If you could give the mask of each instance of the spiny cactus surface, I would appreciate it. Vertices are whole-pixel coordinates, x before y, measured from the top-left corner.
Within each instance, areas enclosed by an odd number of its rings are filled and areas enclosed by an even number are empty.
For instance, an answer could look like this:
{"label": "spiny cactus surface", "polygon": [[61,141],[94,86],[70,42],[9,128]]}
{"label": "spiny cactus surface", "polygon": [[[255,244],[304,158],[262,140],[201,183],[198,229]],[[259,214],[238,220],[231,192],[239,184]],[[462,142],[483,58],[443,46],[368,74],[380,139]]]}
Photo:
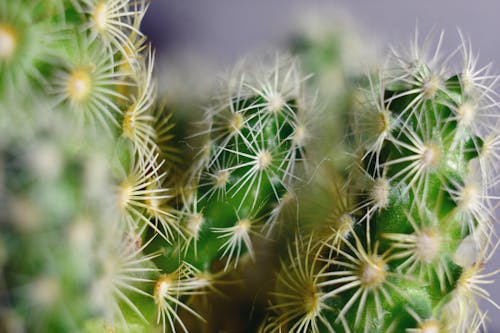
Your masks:
{"label": "spiny cactus surface", "polygon": [[[161,238],[167,246],[178,230],[167,202],[173,195],[167,186],[166,173],[171,164],[168,158],[172,150],[168,145],[171,125],[163,104],[158,101],[153,73],[154,55],[139,27],[150,2],[141,0],[23,1],[1,0],[0,5],[0,100],[2,156],[2,196],[8,198],[2,220],[2,274],[6,283],[2,287],[1,329],[8,332],[23,331],[55,332],[116,330],[121,331],[142,331],[156,327],[154,318],[158,310],[153,297],[153,283],[161,273],[151,260],[160,255],[145,250],[154,238]],[[146,233],[151,229],[154,233],[150,238]]]}
{"label": "spiny cactus surface", "polygon": [[[462,44],[462,65],[453,71],[450,57],[442,56],[439,50],[428,52],[432,40],[427,38],[422,49],[416,42],[408,55],[395,53],[386,68],[370,80],[370,88],[353,118],[352,133],[357,158],[344,179],[337,171],[331,171],[335,190],[326,191],[335,202],[323,217],[331,232],[316,222],[309,240],[296,241],[290,248],[303,249],[304,256],[297,255],[301,250],[291,251],[287,263],[278,274],[274,302],[275,318],[262,327],[274,333],[281,329],[297,332],[313,331],[358,332],[477,332],[485,328],[485,315],[479,308],[477,298],[491,301],[484,287],[497,272],[484,273],[484,266],[490,259],[497,243],[494,231],[494,209],[497,199],[492,193],[497,175],[490,163],[492,149],[487,142],[498,136],[497,122],[497,95],[493,89],[497,77],[488,74],[488,68],[476,68],[476,60],[466,43]],[[316,246],[310,246],[315,238],[320,240]]]}
{"label": "spiny cactus surface", "polygon": [[[297,50],[298,58],[279,56],[258,66],[240,66],[213,92],[200,127],[181,128],[178,133],[192,133],[172,147],[172,120],[168,104],[158,95],[155,77],[155,54],[139,27],[150,3],[145,0],[0,0],[0,330],[10,332],[213,332],[217,331],[300,332],[478,332],[485,328],[486,314],[480,310],[477,298],[491,301],[484,287],[496,273],[484,269],[497,245],[493,221],[498,198],[492,193],[498,181],[498,94],[489,67],[477,67],[477,58],[462,36],[461,60],[441,55],[441,35],[434,51],[429,37],[420,48],[417,37],[408,53],[393,52],[385,66],[365,79],[343,62],[331,48],[345,48],[344,42],[306,41]],[[304,73],[299,62],[315,74]]]}
{"label": "spiny cactus surface", "polygon": [[263,73],[263,77],[248,78],[253,73],[238,73],[231,83],[229,95],[223,97],[221,101],[208,109],[209,137],[201,157],[200,165],[193,171],[195,180],[198,184],[191,205],[197,208],[196,216],[202,224],[200,229],[191,227],[193,215],[189,215],[187,223],[188,237],[194,238],[193,245],[199,257],[206,256],[210,260],[204,264],[207,268],[211,261],[218,257],[226,262],[225,271],[231,265],[237,266],[241,254],[246,253],[253,257],[251,239],[254,235],[263,234],[262,228],[273,223],[273,209],[278,209],[292,182],[298,178],[297,173],[303,158],[307,130],[301,122],[301,117],[307,112],[302,93],[300,73],[292,61],[280,59],[276,61],[275,67]]}

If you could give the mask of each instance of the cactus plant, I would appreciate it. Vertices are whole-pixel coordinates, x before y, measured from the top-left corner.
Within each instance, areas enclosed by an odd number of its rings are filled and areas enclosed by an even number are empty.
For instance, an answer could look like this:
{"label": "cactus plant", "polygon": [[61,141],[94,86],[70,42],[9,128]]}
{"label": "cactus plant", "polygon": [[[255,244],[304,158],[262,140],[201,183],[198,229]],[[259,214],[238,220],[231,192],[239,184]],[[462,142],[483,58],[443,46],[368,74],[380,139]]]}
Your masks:
{"label": "cactus plant", "polygon": [[[0,83],[2,125],[2,195],[8,198],[1,223],[3,256],[1,270],[7,284],[2,287],[2,298],[8,306],[1,311],[2,330],[55,331],[100,331],[105,329],[142,331],[146,327],[155,310],[151,285],[161,273],[151,260],[160,255],[145,250],[156,236],[168,244],[179,230],[167,201],[173,196],[165,179],[168,167],[170,118],[157,98],[153,76],[154,54],[138,27],[150,3],[144,0],[132,1],[111,0],[95,1],[13,1],[1,0],[0,5],[0,65],[2,69]],[[146,233],[151,229],[155,232],[150,238]]]}
{"label": "cactus plant", "polygon": [[[271,332],[477,332],[485,327],[486,314],[481,311],[475,297],[490,299],[483,287],[497,271],[483,272],[496,247],[493,223],[496,197],[492,192],[497,180],[498,147],[496,78],[486,68],[478,68],[476,57],[462,36],[462,65],[453,70],[453,54],[442,59],[439,47],[431,53],[429,37],[420,48],[417,37],[408,54],[394,52],[386,66],[364,80],[337,58],[329,58],[331,44],[300,44],[297,57],[279,56],[255,65],[241,64],[215,92],[199,127],[187,139],[195,153],[171,146],[173,124],[169,107],[159,96],[154,72],[155,54],[139,27],[150,2],[143,0],[82,0],[18,1],[0,0],[0,274],[0,329],[5,331],[168,332],[252,331]],[[319,87],[320,94],[312,93],[320,82],[303,73],[299,61],[310,71],[345,70],[347,78]],[[187,133],[193,129],[183,128],[176,133]]]}
{"label": "cactus plant", "polygon": [[[206,145],[207,155],[201,157],[203,170],[193,170],[194,176],[198,184],[194,198],[198,211],[203,213],[204,222],[211,226],[214,238],[219,239],[215,246],[221,250],[226,260],[225,270],[232,262],[236,266],[241,252],[246,252],[252,257],[251,234],[257,234],[264,225],[273,224],[271,210],[279,205],[294,180],[298,179],[300,164],[305,157],[303,148],[309,134],[303,119],[307,117],[308,107],[301,86],[300,72],[292,61],[278,58],[273,69],[253,78],[247,73],[238,74],[228,83],[235,86],[228,88],[229,95],[223,97],[221,102],[208,109],[209,125],[209,139]],[[203,253],[208,255],[211,250],[205,248]]]}
{"label": "cactus plant", "polygon": [[[315,130],[318,140],[315,145],[311,145],[309,154],[316,162],[328,159],[334,159],[337,164],[344,163],[345,156],[336,152],[346,150],[346,129],[345,122],[350,122],[350,115],[356,107],[356,100],[361,88],[368,85],[366,73],[373,71],[376,67],[379,61],[378,51],[367,32],[360,33],[352,22],[348,20],[346,15],[341,15],[336,10],[312,10],[301,12],[297,27],[293,32],[289,42],[291,52],[297,55],[306,73],[312,73],[308,84],[318,93],[318,107],[315,113],[317,117],[323,120],[317,124]],[[322,140],[327,140],[331,145],[324,145]]]}
{"label": "cactus plant", "polygon": [[[476,295],[492,302],[483,287],[496,272],[483,273],[484,264],[488,261],[495,246],[493,227],[493,202],[498,199],[490,193],[495,174],[488,164],[482,138],[497,137],[495,107],[494,77],[487,73],[488,68],[476,69],[476,61],[466,43],[462,43],[463,64],[455,73],[449,68],[450,57],[440,58],[441,34],[436,52],[426,54],[431,39],[427,39],[422,50],[416,41],[409,55],[394,53],[390,64],[370,81],[370,86],[361,105],[353,115],[352,136],[358,158],[344,180],[338,176],[334,186],[340,189],[347,187],[346,191],[334,190],[330,197],[337,202],[344,200],[345,204],[332,204],[331,213],[324,214],[324,221],[332,229],[328,235],[320,224],[321,241],[317,248],[307,249],[300,265],[295,258],[278,275],[278,281],[289,279],[304,291],[292,310],[285,307],[292,295],[283,295],[278,282],[274,308],[296,314],[294,318],[287,317],[285,312],[278,311],[277,316],[290,331],[324,331],[347,332],[461,332],[478,331],[484,327],[484,316],[475,300]],[[312,264],[318,256],[323,264]]]}
{"label": "cactus plant", "polygon": [[[255,242],[259,239],[265,239],[279,214],[280,204],[293,184],[299,177],[306,139],[302,118],[308,110],[302,89],[302,78],[295,62],[280,56],[268,67],[260,67],[260,71],[253,72],[243,65],[224,81],[223,94],[208,106],[203,124],[208,124],[205,128],[194,133],[196,139],[203,142],[193,163],[181,195],[182,206],[179,224],[182,232],[171,247],[157,244],[170,260],[157,259],[156,264],[168,273],[162,280],[158,280],[156,291],[159,296],[163,281],[170,281],[175,275],[180,281],[180,292],[173,288],[158,301],[170,300],[177,292],[184,304],[195,302],[188,297],[192,293],[205,294],[207,289],[217,289],[219,284],[242,264],[256,258]],[[186,330],[181,320],[166,307],[162,325],[167,326],[169,321],[175,321]],[[190,267],[185,283],[179,274],[186,270],[179,266],[179,261],[183,262],[181,266]],[[200,311],[184,305],[185,309],[193,315]],[[198,290],[189,288],[196,283],[189,282],[198,277]],[[206,284],[200,283],[201,276]]]}

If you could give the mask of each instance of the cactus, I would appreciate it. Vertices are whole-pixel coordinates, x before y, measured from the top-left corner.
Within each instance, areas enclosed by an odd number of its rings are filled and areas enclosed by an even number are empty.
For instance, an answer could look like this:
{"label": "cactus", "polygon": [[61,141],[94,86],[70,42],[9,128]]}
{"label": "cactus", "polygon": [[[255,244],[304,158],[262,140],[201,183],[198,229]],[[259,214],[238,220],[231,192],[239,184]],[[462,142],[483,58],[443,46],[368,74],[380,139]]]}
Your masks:
{"label": "cactus", "polygon": [[[331,176],[334,188],[329,197],[336,201],[324,215],[324,223],[332,229],[329,234],[321,223],[313,225],[310,238],[320,238],[317,247],[309,246],[301,251],[305,257],[292,256],[279,273],[274,307],[277,320],[290,331],[381,332],[466,332],[483,330],[485,317],[475,300],[476,296],[492,302],[483,287],[496,272],[484,273],[483,269],[494,251],[493,208],[497,198],[491,194],[495,173],[488,161],[489,149],[483,142],[498,135],[496,127],[496,95],[492,87],[496,78],[488,73],[488,68],[476,69],[476,61],[466,43],[462,43],[463,65],[454,73],[449,67],[450,56],[442,60],[440,53],[441,34],[436,51],[429,56],[425,53],[432,42],[426,38],[425,47],[420,50],[417,39],[408,57],[395,52],[387,68],[371,79],[362,104],[352,116],[352,137],[358,158],[344,180],[342,175]],[[281,289],[294,284],[294,291]],[[332,175],[339,172],[326,170]]]}
{"label": "cactus", "polygon": [[[168,274],[157,281],[156,292],[158,305],[169,301],[175,303],[172,299],[177,293],[182,303],[176,303],[197,318],[202,316],[198,313],[207,311],[179,304],[197,303],[196,297],[188,297],[192,294],[201,294],[201,298],[210,297],[210,290],[219,290],[230,274],[241,274],[236,271],[254,260],[256,255],[255,242],[264,239],[277,221],[281,204],[299,177],[307,138],[307,129],[301,121],[309,109],[302,90],[302,79],[296,63],[291,59],[279,57],[270,66],[260,67],[260,71],[253,71],[243,66],[232,74],[221,89],[224,93],[208,106],[202,123],[209,126],[194,133],[193,139],[203,142],[193,163],[181,195],[182,207],[179,222],[181,234],[170,248],[154,243],[160,251],[165,252],[168,260],[157,259],[156,264]],[[175,315],[170,308],[163,306],[163,327],[174,321],[185,331],[184,321]],[[180,286],[161,293],[162,285],[175,278],[179,280]]]}
{"label": "cactus", "polygon": [[[472,293],[488,298],[480,288],[481,279],[471,279],[468,274],[482,275],[476,266],[486,261],[488,250],[494,242],[492,201],[497,199],[490,194],[493,175],[483,166],[482,155],[484,131],[488,135],[497,135],[489,119],[495,120],[495,94],[492,88],[495,80],[475,67],[476,61],[466,43],[462,43],[463,65],[454,73],[448,66],[449,57],[440,60],[439,47],[431,58],[425,52],[431,41],[427,39],[424,49],[412,49],[411,57],[395,54],[394,67],[386,72],[379,82],[372,85],[376,97],[374,107],[377,111],[368,117],[379,117],[379,132],[374,145],[360,151],[363,172],[372,185],[364,194],[366,205],[361,215],[368,227],[372,228],[374,237],[379,259],[389,283],[391,275],[398,274],[410,284],[409,290],[401,289],[399,300],[395,291],[384,298],[390,306],[402,306],[402,314],[391,314],[380,327],[397,331],[410,328],[423,330],[425,326],[450,331],[465,331],[473,314],[482,315],[477,306],[466,305]],[[464,261],[467,245],[460,245],[473,238],[479,250],[470,262]],[[456,314],[447,303],[459,303],[461,308]],[[424,288],[416,286],[410,280],[423,281]],[[361,120],[356,132],[365,132]],[[477,251],[469,245],[469,251]]]}
{"label": "cactus", "polygon": [[[477,332],[485,328],[486,314],[481,311],[475,298],[490,299],[483,287],[497,272],[483,272],[496,247],[493,210],[497,197],[491,192],[497,181],[498,147],[496,78],[486,68],[478,68],[476,57],[462,36],[463,65],[453,71],[453,55],[441,59],[438,40],[436,50],[429,53],[429,37],[420,49],[417,37],[408,54],[394,53],[385,68],[365,79],[332,53],[328,41],[298,43],[297,57],[280,56],[252,66],[242,64],[213,92],[200,128],[177,127],[175,134],[191,132],[185,151],[181,137],[172,146],[172,106],[159,97],[155,75],[155,54],[139,27],[150,2],[143,0],[80,0],[18,1],[0,0],[0,294],[0,331],[171,332],[253,331],[264,332]],[[333,84],[320,85],[329,65],[346,75]],[[319,81],[304,73],[299,63],[309,71],[318,72]],[[342,50],[346,41],[333,41]]]}
{"label": "cactus", "polygon": [[[378,63],[377,48],[365,32],[361,33],[356,29],[354,24],[334,10],[322,10],[321,12],[317,10],[307,11],[300,16],[297,29],[296,27],[289,41],[291,52],[298,57],[305,72],[312,74],[308,84],[313,90],[318,92],[318,107],[315,112],[315,117],[323,119],[315,127],[318,139],[315,145],[311,145],[309,155],[317,163],[328,158],[334,160],[340,166],[348,161],[342,160],[347,157],[337,152],[347,150],[345,138],[347,133],[345,123],[350,121],[350,114],[354,111],[360,88],[368,85],[366,74],[375,69]],[[324,145],[324,140],[329,141],[331,145]]]}
{"label": "cactus", "polygon": [[240,254],[245,252],[253,257],[251,234],[258,235],[263,226],[272,227],[273,219],[272,210],[277,208],[291,187],[292,182],[299,178],[298,174],[304,155],[304,146],[309,135],[307,127],[303,120],[307,117],[308,106],[303,94],[300,72],[292,60],[277,58],[275,68],[253,78],[247,73],[237,74],[229,83],[229,96],[224,96],[218,104],[208,108],[209,138],[205,146],[206,156],[201,156],[201,170],[193,170],[194,177],[198,184],[193,201],[199,212],[203,212],[203,219],[210,228],[214,239],[206,242],[215,242],[213,250],[203,249],[204,255],[213,252],[212,259],[217,257],[216,252],[222,251],[222,257],[226,260],[225,271],[232,264],[237,265]]}
{"label": "cactus", "polygon": [[140,24],[149,4],[146,0],[18,1],[1,0],[0,5],[0,112],[2,120],[2,196],[8,198],[2,220],[2,272],[6,285],[2,285],[2,304],[8,304],[1,312],[2,331],[101,331],[105,329],[123,331],[142,331],[155,325],[149,324],[156,310],[151,286],[161,273],[152,260],[161,254],[145,251],[155,238],[161,238],[168,246],[179,230],[169,201],[173,195],[165,175],[174,162],[169,160],[170,117],[159,100],[153,75],[154,53],[139,30]]}

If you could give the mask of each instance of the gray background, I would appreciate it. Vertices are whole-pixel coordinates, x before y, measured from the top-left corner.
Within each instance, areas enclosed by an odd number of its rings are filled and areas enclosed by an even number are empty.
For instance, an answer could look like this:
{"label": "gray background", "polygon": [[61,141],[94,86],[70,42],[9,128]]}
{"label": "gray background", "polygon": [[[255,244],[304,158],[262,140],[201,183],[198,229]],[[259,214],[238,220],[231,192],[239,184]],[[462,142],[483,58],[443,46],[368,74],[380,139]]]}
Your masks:
{"label": "gray background", "polygon": [[[444,29],[446,33],[444,48],[450,50],[456,47],[458,42],[457,27],[472,41],[473,49],[480,53],[479,64],[493,63],[494,73],[500,73],[500,0],[494,0],[419,0],[365,0],[334,0],[330,1],[312,0],[153,0],[143,25],[143,29],[149,36],[161,55],[171,57],[180,54],[192,53],[195,59],[201,60],[216,70],[230,66],[241,57],[256,49],[268,49],[283,42],[287,33],[295,23],[294,17],[305,8],[326,6],[351,17],[369,39],[375,39],[383,46],[389,43],[397,45],[412,39],[416,25],[424,35],[434,29],[438,31]],[[490,317],[489,332],[500,332],[500,312],[488,303],[483,305]],[[493,300],[500,304],[500,281],[492,286],[486,286]],[[489,271],[500,266],[500,252],[498,251],[489,265]]]}

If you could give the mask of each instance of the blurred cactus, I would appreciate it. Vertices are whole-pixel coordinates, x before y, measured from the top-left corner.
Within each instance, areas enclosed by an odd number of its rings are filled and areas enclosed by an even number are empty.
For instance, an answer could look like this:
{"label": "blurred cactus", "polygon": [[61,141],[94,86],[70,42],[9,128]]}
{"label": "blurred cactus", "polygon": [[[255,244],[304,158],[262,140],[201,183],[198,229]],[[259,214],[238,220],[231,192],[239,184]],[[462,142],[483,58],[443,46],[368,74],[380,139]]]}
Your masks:
{"label": "blurred cactus", "polygon": [[[10,332],[205,332],[226,331],[299,332],[478,332],[485,328],[485,316],[475,298],[490,299],[483,287],[496,272],[482,272],[497,245],[493,224],[497,197],[491,192],[498,181],[497,77],[490,74],[488,67],[478,68],[476,57],[462,37],[463,64],[454,70],[452,56],[442,58],[439,49],[430,53],[431,39],[420,49],[417,37],[408,54],[395,53],[378,73],[370,60],[367,71],[376,73],[365,77],[358,62],[350,62],[359,55],[366,59],[363,43],[353,43],[352,35],[324,27],[294,36],[293,57],[279,56],[255,65],[242,64],[213,92],[198,125],[173,129],[172,114],[191,108],[193,100],[207,100],[190,91],[186,104],[161,100],[155,78],[155,55],[139,27],[150,2],[143,0],[0,0],[0,330]],[[174,138],[174,133],[188,134],[187,138]]]}
{"label": "blurred cactus", "polygon": [[7,198],[5,212],[2,216],[2,274],[6,281],[2,288],[2,331],[102,331],[106,329],[121,331],[144,331],[156,312],[151,286],[161,273],[151,261],[161,253],[151,253],[145,250],[156,236],[168,244],[179,230],[168,202],[173,195],[167,184],[166,173],[173,162],[169,161],[170,117],[158,99],[153,75],[154,55],[138,28],[149,4],[145,0],[67,1],[17,1],[1,0],[0,5],[0,94],[2,174],[2,197]]}
{"label": "blurred cactus", "polygon": [[[316,144],[311,146],[310,157],[317,162],[327,159],[332,159],[341,167],[346,161],[346,155],[337,152],[347,150],[347,127],[343,125],[350,120],[350,114],[355,110],[360,89],[368,85],[367,74],[378,66],[379,59],[377,47],[367,33],[358,31],[347,15],[339,15],[337,7],[333,10],[304,10],[299,17],[298,27],[293,31],[289,43],[290,51],[298,57],[305,72],[312,74],[308,84],[318,95],[318,107],[313,116],[323,121],[316,120]],[[328,145],[323,144],[325,140],[332,143]]]}

